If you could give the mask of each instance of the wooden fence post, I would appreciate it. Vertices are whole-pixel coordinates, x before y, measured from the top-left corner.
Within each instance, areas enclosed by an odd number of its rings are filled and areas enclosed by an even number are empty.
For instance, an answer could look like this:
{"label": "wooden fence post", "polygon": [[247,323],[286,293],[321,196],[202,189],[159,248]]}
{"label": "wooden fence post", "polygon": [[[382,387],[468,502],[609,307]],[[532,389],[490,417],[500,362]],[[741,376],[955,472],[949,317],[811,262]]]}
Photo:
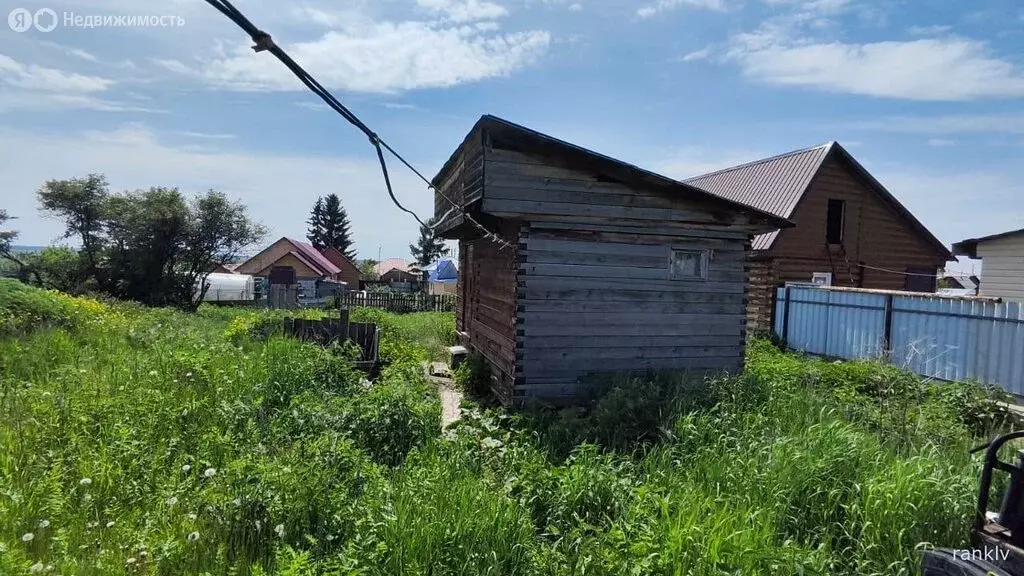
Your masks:
{"label": "wooden fence post", "polygon": [[349,310],[343,307],[340,311],[340,336],[339,340],[343,343],[349,339],[350,322],[349,319]]}
{"label": "wooden fence post", "polygon": [[791,287],[786,286],[784,292],[784,304],[783,315],[782,340],[783,346],[787,348],[789,347],[788,336],[790,325]]}

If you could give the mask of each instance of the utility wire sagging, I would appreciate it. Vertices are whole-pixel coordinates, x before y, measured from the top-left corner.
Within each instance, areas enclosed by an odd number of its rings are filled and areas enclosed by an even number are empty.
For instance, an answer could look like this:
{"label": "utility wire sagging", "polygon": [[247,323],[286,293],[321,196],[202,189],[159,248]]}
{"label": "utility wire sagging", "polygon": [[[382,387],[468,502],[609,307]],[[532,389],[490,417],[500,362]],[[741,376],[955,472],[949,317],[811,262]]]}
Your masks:
{"label": "utility wire sagging", "polygon": [[416,169],[373,131],[297,63],[281,48],[275,44],[269,34],[259,29],[227,0],[205,0],[211,5],[231,20],[249,35],[253,42],[253,50],[257,52],[268,51],[284,64],[296,77],[331,108],[366,135],[376,151],[389,197],[400,210],[409,214],[423,227],[431,228],[412,211],[403,206],[395,196],[383,152],[386,150],[422,180],[427,186],[464,216],[465,220],[479,230],[484,237],[498,244],[501,249],[515,247],[478,222],[458,204],[440,191],[420,172]]}

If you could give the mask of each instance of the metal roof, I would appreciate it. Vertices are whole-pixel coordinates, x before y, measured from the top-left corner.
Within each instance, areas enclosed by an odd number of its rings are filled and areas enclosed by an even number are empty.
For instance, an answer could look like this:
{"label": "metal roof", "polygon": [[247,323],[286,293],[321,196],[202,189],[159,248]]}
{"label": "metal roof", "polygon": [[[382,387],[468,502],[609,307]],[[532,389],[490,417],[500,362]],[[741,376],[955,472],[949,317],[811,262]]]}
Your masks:
{"label": "metal roof", "polygon": [[1024,229],[1018,229],[977,238],[966,239],[953,244],[952,248],[954,254],[967,256],[971,258],[977,258],[977,244],[985,242],[1000,239],[1024,233]]}
{"label": "metal roof", "polygon": [[[832,141],[822,145],[790,152],[685,180],[685,182],[725,198],[746,204],[787,219],[791,217],[797,205],[826,159],[834,155],[846,164],[862,182],[901,215],[913,229],[941,255],[949,261],[954,257],[947,247],[940,241],[875,178],[837,142]],[[779,234],[777,230],[754,237],[752,244],[753,250],[767,250]]]}
{"label": "metal roof", "polygon": [[295,240],[287,237],[286,240],[293,244],[304,257],[304,259],[314,263],[314,268],[317,268],[326,275],[338,274],[341,269],[328,259],[318,251],[311,244]]}
{"label": "metal roof", "polygon": [[[721,197],[757,208],[783,218],[789,218],[835,143],[831,142],[818,146],[794,151],[684,180],[688,184],[695,186]],[[751,246],[755,251],[769,248],[778,234],[777,230],[755,237]]]}

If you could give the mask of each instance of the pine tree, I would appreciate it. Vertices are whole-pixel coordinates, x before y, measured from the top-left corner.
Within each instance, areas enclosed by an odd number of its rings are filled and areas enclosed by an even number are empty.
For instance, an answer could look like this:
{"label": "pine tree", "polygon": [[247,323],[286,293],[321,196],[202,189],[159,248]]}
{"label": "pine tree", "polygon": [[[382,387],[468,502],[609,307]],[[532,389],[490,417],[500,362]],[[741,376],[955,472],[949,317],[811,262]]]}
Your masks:
{"label": "pine tree", "polygon": [[307,222],[308,226],[307,238],[312,245],[319,250],[326,248],[324,229],[324,202],[322,197],[317,199],[311,212],[310,218]]}
{"label": "pine tree", "polygon": [[322,211],[323,241],[326,246],[334,247],[351,260],[356,260],[356,253],[351,236],[351,224],[337,194],[331,193],[324,199]]}
{"label": "pine tree", "polygon": [[426,222],[427,226],[420,226],[420,236],[415,245],[410,244],[410,250],[416,264],[420,269],[430,265],[439,258],[448,254],[450,250],[445,247],[443,239],[437,237],[431,227],[434,223],[434,219],[432,218]]}

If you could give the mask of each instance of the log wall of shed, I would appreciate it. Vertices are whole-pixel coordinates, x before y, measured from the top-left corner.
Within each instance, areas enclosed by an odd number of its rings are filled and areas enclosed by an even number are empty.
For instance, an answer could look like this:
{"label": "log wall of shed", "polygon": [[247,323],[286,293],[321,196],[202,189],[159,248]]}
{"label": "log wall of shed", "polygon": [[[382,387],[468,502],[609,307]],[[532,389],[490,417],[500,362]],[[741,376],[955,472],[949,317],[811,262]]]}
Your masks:
{"label": "log wall of shed", "polygon": [[[517,257],[515,248],[500,249],[498,244],[485,238],[460,241],[460,266],[458,278],[458,301],[456,314],[457,330],[468,335],[469,347],[484,356],[490,365],[494,392],[504,402],[509,402],[512,396],[513,377],[515,358],[515,332]],[[502,221],[495,231],[505,240],[514,245],[518,242],[520,226],[515,222]]]}
{"label": "log wall of shed", "polygon": [[[587,394],[578,384],[579,377],[602,372],[684,371],[702,373],[726,371],[737,372],[742,369],[746,319],[747,258],[750,237],[741,232],[723,229],[712,231],[679,226],[648,234],[635,228],[551,222],[532,222],[522,235],[519,258],[516,329],[515,396],[554,399]],[[671,250],[709,251],[707,280],[671,280],[668,270]]]}

